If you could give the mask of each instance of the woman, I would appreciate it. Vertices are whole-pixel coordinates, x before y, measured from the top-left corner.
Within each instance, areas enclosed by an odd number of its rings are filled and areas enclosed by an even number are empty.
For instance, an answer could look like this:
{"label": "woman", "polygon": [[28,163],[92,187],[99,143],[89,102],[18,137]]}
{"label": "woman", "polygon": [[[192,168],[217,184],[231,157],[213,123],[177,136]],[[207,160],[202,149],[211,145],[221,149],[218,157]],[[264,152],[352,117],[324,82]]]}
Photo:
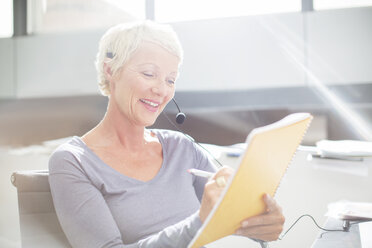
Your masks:
{"label": "woman", "polygon": [[[176,81],[183,54],[177,36],[169,26],[146,22],[119,25],[110,29],[101,39],[96,64],[101,92],[109,98],[107,111],[102,121],[93,129],[81,137],[76,137],[59,147],[50,158],[49,167],[49,180],[55,208],[62,227],[72,247],[186,247],[201,226],[224,188],[216,184],[217,177],[229,177],[232,173],[231,169],[221,168],[209,182],[204,179],[190,175],[186,170],[193,168],[214,172],[217,170],[201,150],[191,141],[178,132],[163,130],[150,130],[145,128],[153,124],[166,105],[174,96]],[[284,218],[274,200],[266,196],[267,212],[244,221],[237,234],[264,240],[276,240],[282,229]]]}

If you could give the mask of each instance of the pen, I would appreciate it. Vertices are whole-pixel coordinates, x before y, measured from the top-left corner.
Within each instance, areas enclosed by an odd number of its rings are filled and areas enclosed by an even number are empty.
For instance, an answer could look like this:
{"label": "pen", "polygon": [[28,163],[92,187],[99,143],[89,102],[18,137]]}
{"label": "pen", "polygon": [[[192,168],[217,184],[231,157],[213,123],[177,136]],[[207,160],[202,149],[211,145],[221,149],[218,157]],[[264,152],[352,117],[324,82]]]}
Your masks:
{"label": "pen", "polygon": [[209,179],[210,178],[214,175],[214,173],[206,171],[204,171],[196,169],[188,169],[187,171],[192,174],[196,176],[207,178]]}

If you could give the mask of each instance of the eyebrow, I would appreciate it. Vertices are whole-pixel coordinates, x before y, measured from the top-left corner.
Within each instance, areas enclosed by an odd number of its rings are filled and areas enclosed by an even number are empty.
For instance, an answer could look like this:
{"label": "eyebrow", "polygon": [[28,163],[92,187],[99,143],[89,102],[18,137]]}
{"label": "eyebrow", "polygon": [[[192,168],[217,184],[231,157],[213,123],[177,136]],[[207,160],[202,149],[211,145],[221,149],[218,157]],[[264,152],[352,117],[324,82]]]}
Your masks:
{"label": "eyebrow", "polygon": [[[140,67],[149,65],[155,67],[157,69],[159,69],[159,66],[155,65],[157,64],[151,63],[142,63],[144,64],[139,64],[135,67]],[[178,71],[173,71],[169,74],[174,74],[176,76],[178,75]]]}
{"label": "eyebrow", "polygon": [[146,66],[149,65],[157,68],[158,70],[159,68],[160,67],[153,63],[144,63],[142,64],[135,65],[138,67]]}

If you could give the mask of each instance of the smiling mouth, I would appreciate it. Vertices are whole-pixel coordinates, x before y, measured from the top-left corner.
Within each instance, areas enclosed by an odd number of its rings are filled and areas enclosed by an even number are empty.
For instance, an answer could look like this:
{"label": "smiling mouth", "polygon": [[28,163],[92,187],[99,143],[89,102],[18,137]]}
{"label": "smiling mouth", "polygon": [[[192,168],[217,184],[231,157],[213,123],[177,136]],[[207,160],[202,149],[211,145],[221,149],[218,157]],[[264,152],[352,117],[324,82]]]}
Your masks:
{"label": "smiling mouth", "polygon": [[158,107],[159,105],[160,104],[156,103],[143,99],[140,99],[140,101],[151,106],[152,107]]}

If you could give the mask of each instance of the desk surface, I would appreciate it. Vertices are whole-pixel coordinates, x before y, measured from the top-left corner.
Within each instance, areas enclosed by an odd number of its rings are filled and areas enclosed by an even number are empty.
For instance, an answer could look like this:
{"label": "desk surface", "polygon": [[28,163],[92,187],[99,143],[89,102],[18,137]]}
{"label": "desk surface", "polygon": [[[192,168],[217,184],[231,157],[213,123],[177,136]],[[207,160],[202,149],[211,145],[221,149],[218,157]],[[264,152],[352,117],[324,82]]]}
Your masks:
{"label": "desk surface", "polygon": [[[321,231],[319,235],[313,244],[312,248],[361,248],[361,243],[358,224],[351,224],[349,232],[333,232]],[[325,229],[338,230],[338,229],[342,230],[342,225],[344,221],[336,219],[330,218],[326,220]]]}

